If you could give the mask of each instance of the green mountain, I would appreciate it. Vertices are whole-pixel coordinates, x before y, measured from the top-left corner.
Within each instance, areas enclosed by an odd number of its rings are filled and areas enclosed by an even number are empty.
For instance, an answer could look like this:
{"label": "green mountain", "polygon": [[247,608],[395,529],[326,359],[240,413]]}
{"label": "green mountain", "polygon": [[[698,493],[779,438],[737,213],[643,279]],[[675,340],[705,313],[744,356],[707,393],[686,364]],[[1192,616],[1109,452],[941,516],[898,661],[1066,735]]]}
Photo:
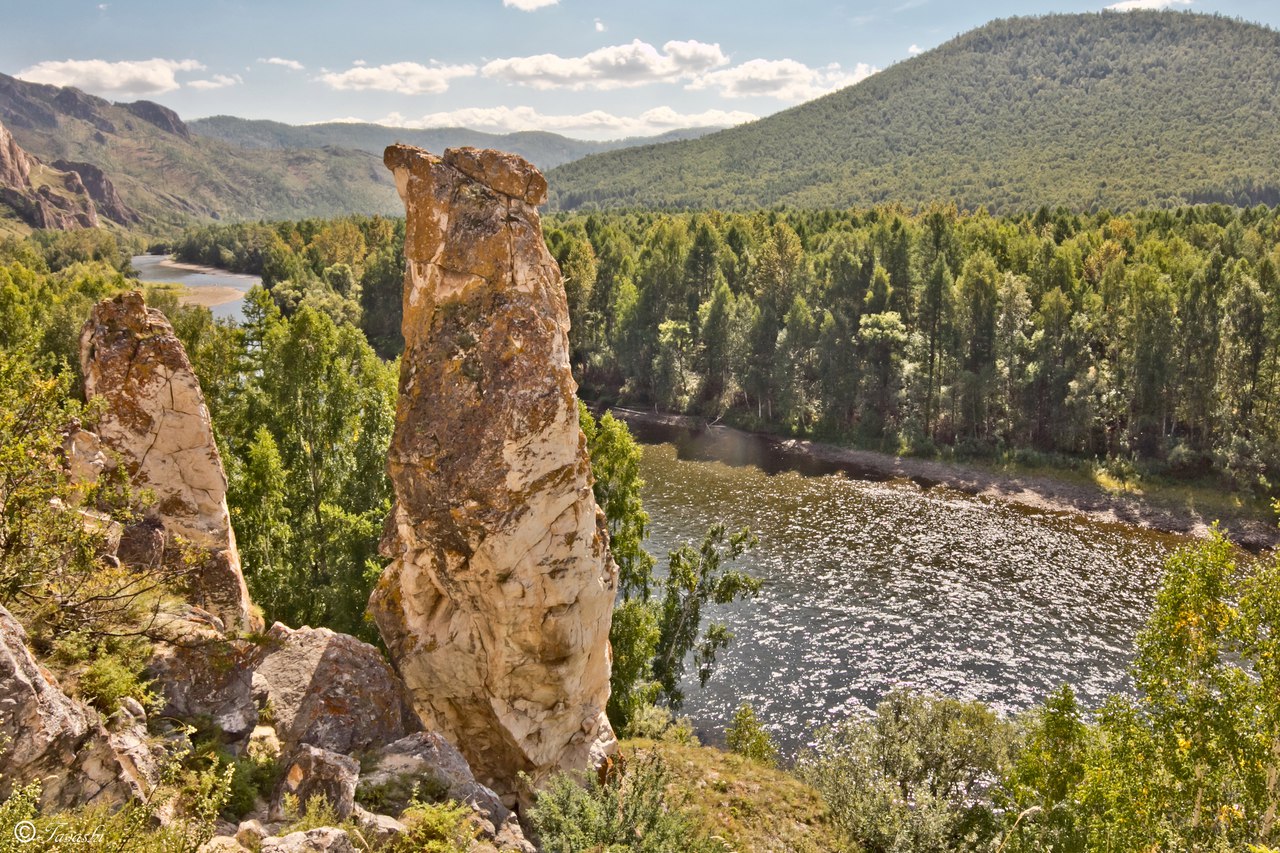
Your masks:
{"label": "green mountain", "polygon": [[175,112],[153,102],[113,103],[77,90],[30,83],[0,74],[0,119],[23,149],[47,163],[62,161],[93,166],[110,181],[123,203],[140,214],[148,226],[179,225],[194,219],[236,219],[329,217],[352,213],[402,213],[390,175],[377,156],[364,151],[334,148],[297,150],[239,148],[220,141],[193,135]]}
{"label": "green mountain", "polygon": [[1003,211],[1060,205],[1080,209],[1218,201],[1243,205],[1280,202],[1280,34],[1268,28],[1222,17],[1170,12],[1105,13],[998,20],[888,69],[858,84],[758,121],[694,140],[595,155],[558,168],[548,175],[553,204],[562,209],[612,207],[746,208],[760,206],[839,207],[894,202],[916,205],[939,201]]}
{"label": "green mountain", "polygon": [[317,148],[333,146],[370,152],[379,156],[387,146],[399,142],[438,152],[451,147],[468,146],[499,149],[519,154],[542,169],[549,169],[591,154],[640,145],[692,139],[713,132],[718,128],[672,130],[659,136],[640,138],[634,137],[602,142],[579,140],[548,132],[530,131],[498,135],[458,127],[414,130],[366,123],[333,122],[311,125],[295,126],[267,120],[252,120],[228,116],[215,116],[187,122],[192,133],[246,148]]}

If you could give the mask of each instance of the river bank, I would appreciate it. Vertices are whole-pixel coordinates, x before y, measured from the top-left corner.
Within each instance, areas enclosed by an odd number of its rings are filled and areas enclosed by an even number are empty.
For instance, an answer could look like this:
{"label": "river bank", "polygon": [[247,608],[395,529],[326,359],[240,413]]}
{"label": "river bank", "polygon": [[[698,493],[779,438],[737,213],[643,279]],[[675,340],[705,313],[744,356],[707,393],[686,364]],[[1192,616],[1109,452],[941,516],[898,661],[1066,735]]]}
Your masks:
{"label": "river bank", "polygon": [[876,481],[909,480],[926,489],[941,487],[1039,510],[1079,513],[1098,522],[1128,524],[1167,533],[1205,537],[1217,519],[1236,543],[1254,552],[1280,545],[1280,528],[1271,520],[1257,517],[1248,507],[1199,506],[1192,491],[1151,489],[1148,493],[1110,491],[1100,485],[1047,474],[997,470],[974,465],[905,457],[811,441],[742,431],[731,427],[709,424],[702,418],[613,407],[614,416],[626,422],[642,441],[674,441],[678,432],[714,438],[713,454],[729,464],[754,464],[768,471],[788,469],[810,474],[843,473],[850,477]]}
{"label": "river bank", "polygon": [[232,272],[214,267],[176,261],[171,256],[153,255],[142,255],[131,258],[140,282],[172,284],[182,288],[179,298],[180,304],[210,308],[216,317],[241,321],[243,299],[248,290],[261,283],[260,277]]}

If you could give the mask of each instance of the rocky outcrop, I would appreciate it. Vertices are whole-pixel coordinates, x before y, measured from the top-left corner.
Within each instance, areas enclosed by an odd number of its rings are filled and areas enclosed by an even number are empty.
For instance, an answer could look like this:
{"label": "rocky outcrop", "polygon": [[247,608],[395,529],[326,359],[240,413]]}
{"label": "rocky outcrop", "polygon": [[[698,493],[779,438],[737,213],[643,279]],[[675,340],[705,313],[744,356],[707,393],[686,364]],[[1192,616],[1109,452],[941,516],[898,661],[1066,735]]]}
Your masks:
{"label": "rocky outcrop", "polygon": [[155,780],[156,763],[145,738],[145,727],[133,719],[116,734],[109,733],[94,710],[68,697],[27,649],[25,632],[8,610],[0,606],[0,802],[18,785],[41,781],[41,804],[43,809],[59,809],[88,804],[118,805],[147,793]]}
{"label": "rocky outcrop", "polygon": [[519,793],[518,773],[527,773],[536,783],[557,770],[580,770],[598,763],[616,745],[605,712],[610,664],[607,639],[617,579],[604,518],[592,496],[589,460],[581,431],[568,359],[568,309],[559,270],[543,243],[536,206],[546,199],[546,182],[535,168],[519,157],[492,151],[450,149],[442,158],[408,146],[391,146],[384,156],[407,208],[404,351],[389,466],[396,497],[382,551],[391,558],[369,606],[423,721],[458,745],[480,782],[506,796]]}
{"label": "rocky outcrop", "polygon": [[97,227],[98,221],[95,205],[79,175],[50,167],[20,147],[6,128],[0,124],[0,202],[12,208],[29,224],[37,228],[68,230]]}
{"label": "rocky outcrop", "polygon": [[165,131],[178,136],[185,140],[191,140],[191,135],[189,130],[176,112],[157,103],[145,100],[140,100],[135,102],[119,104],[125,110]]}
{"label": "rocky outcrop", "polygon": [[380,809],[398,815],[409,805],[412,793],[435,792],[444,798],[469,805],[473,810],[473,820],[481,837],[504,850],[517,850],[533,853],[533,848],[526,840],[514,813],[504,806],[495,792],[476,781],[465,759],[455,747],[436,732],[421,732],[392,743],[370,757],[370,769],[359,778],[356,797],[377,800]]}
{"label": "rocky outcrop", "polygon": [[89,195],[93,200],[98,213],[122,225],[142,223],[142,217],[123,202],[112,183],[102,169],[90,163],[61,160],[57,160],[52,164],[56,169],[78,175]]}
{"label": "rocky outcrop", "polygon": [[213,628],[191,625],[177,644],[161,647],[149,670],[166,702],[161,715],[183,719],[209,718],[224,733],[227,743],[238,752],[263,721],[271,728],[261,736],[275,738],[286,752],[303,743],[344,754],[377,750],[422,728],[409,703],[404,687],[377,649],[354,638],[325,629],[291,629],[277,622],[260,641],[225,642]]}
{"label": "rocky outcrop", "polygon": [[354,758],[303,743],[287,755],[281,765],[282,772],[272,797],[271,819],[278,821],[289,817],[287,806],[289,796],[296,799],[297,808],[304,809],[311,798],[322,797],[341,821],[351,816],[355,804],[354,800],[360,765]]}
{"label": "rocky outcrop", "polygon": [[352,842],[348,833],[344,830],[331,827],[322,827],[301,832],[297,832],[281,837],[268,837],[262,841],[260,853],[357,853],[357,848]]}
{"label": "rocky outcrop", "polygon": [[151,511],[174,547],[190,546],[189,556],[195,563],[189,576],[191,600],[220,618],[229,629],[248,629],[254,625],[226,500],[226,479],[200,386],[181,343],[162,313],[146,307],[140,292],[129,292],[97,304],[81,333],[80,354],[87,399],[102,398],[106,404],[95,431],[102,444],[122,457],[134,487],[152,490],[156,503]]}

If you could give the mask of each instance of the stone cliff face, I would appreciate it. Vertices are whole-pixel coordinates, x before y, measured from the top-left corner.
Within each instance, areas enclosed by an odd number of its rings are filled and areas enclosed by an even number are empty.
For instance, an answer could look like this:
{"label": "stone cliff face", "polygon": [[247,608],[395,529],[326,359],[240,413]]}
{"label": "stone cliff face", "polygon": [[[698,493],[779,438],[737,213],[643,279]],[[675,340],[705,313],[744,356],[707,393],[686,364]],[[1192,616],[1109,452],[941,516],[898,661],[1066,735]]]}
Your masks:
{"label": "stone cliff face", "polygon": [[153,522],[166,547],[174,547],[175,534],[197,550],[197,564],[191,578],[192,601],[219,617],[230,630],[251,628],[250,604],[226,501],[226,479],[199,383],[175,332],[161,312],[147,308],[140,293],[132,291],[98,303],[81,334],[81,359],[87,399],[105,398],[105,409],[97,425],[97,437],[103,446],[121,455],[135,487],[153,490],[156,502]]}
{"label": "stone cliff face", "polygon": [[113,184],[102,170],[93,164],[63,160],[58,160],[53,163],[53,167],[61,171],[78,175],[100,214],[120,224],[137,224],[142,222],[142,217],[123,202],[119,196]]}
{"label": "stone cliff face", "polygon": [[407,209],[403,357],[396,425],[388,463],[397,496],[382,549],[391,560],[369,605],[423,720],[458,744],[482,784],[523,798],[516,775],[524,771],[537,783],[553,771],[592,767],[614,748],[615,740],[605,714],[610,664],[607,639],[618,573],[608,550],[606,523],[592,496],[589,460],[581,431],[568,359],[568,309],[559,270],[543,243],[536,206],[545,200],[546,182],[535,168],[519,157],[492,151],[449,149],[442,159],[415,147],[391,146],[384,155]]}
{"label": "stone cliff face", "polygon": [[97,227],[99,223],[95,206],[90,194],[78,174],[50,167],[20,147],[6,128],[0,123],[0,202],[14,209],[32,227],[68,230]]}

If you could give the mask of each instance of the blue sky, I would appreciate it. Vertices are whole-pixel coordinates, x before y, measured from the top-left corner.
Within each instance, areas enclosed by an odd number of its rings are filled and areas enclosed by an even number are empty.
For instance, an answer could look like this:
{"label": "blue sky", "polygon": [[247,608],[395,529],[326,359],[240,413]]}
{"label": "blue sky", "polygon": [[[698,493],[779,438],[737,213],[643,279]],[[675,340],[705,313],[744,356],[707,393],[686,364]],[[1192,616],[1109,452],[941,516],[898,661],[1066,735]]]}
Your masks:
{"label": "blue sky", "polygon": [[[30,80],[78,87],[114,100],[152,99],[175,109],[185,118],[226,114],[296,123],[357,119],[412,127],[458,125],[497,132],[542,128],[585,139],[659,133],[676,127],[729,124],[767,115],[849,84],[997,17],[1103,10],[1117,0],[1089,2],[1018,0],[969,4],[934,0],[892,0],[836,3],[813,0],[646,0],[637,3],[618,0],[367,0],[357,3],[334,0],[42,0],[11,0],[0,35],[0,71]],[[1216,13],[1280,27],[1280,4],[1272,0],[1125,0],[1117,5]]]}

